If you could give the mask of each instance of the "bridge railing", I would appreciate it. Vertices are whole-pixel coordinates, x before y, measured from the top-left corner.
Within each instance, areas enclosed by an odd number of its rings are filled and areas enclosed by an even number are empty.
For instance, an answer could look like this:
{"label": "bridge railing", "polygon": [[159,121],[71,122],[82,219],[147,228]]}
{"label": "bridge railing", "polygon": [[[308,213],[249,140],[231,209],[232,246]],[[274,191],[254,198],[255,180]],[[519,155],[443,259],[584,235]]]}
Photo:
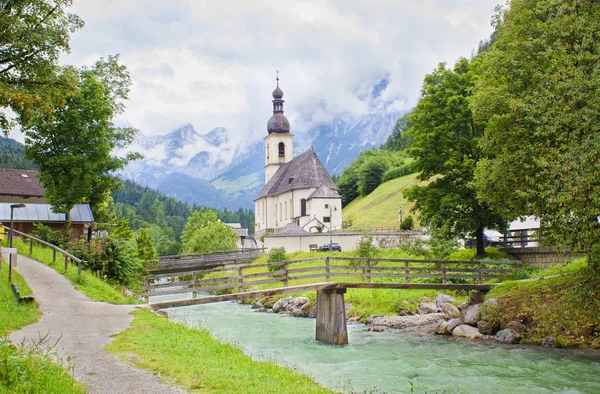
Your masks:
{"label": "bridge railing", "polygon": [[470,283],[481,284],[486,280],[502,278],[520,269],[522,263],[518,261],[459,261],[437,260],[395,259],[374,259],[339,257],[319,258],[257,264],[207,266],[202,269],[184,272],[149,275],[143,277],[142,294],[147,303],[150,296],[157,296],[190,293],[195,298],[198,292],[232,293],[245,291],[249,289],[285,287],[310,283],[342,281],[368,283],[372,287],[371,283],[439,283],[444,285],[450,283]]}
{"label": "bridge railing", "polygon": [[247,248],[229,251],[223,251],[194,254],[179,255],[163,256],[159,257],[159,263],[157,268],[150,272],[155,274],[171,272],[188,271],[196,269],[200,267],[218,265],[228,263],[248,263],[258,258],[261,254],[265,252],[265,248]]}
{"label": "bridge railing", "polygon": [[[29,257],[32,257],[33,251],[33,246],[34,242],[39,244],[50,248],[53,252],[53,263],[55,262],[57,257],[57,253],[63,254],[64,260],[65,272],[67,271],[70,260],[76,262],[78,266],[78,278],[81,278],[81,273],[83,261],[70,253],[50,243],[26,233],[13,229],[12,230],[14,235],[24,238],[29,240]],[[11,231],[10,227],[0,225],[0,226],[9,232]]]}
{"label": "bridge railing", "polygon": [[523,248],[528,247],[536,247],[541,246],[543,240],[540,228],[527,228],[525,229],[513,230],[509,233],[504,235],[500,240],[502,246],[507,247]]}

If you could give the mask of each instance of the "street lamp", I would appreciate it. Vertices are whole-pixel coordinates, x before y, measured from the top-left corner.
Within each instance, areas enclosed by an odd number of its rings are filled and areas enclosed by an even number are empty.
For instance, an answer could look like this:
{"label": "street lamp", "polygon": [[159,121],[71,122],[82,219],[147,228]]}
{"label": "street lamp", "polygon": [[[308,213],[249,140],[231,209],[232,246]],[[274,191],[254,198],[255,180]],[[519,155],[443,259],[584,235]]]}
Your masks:
{"label": "street lamp", "polygon": [[402,208],[399,208],[398,216],[399,218],[399,231],[401,230],[402,216]]}
{"label": "street lamp", "polygon": [[[14,204],[10,205],[11,211],[10,221],[9,244],[9,248],[12,248],[13,244],[13,237],[14,215],[14,209],[25,208],[26,206],[25,204],[21,203],[17,204]],[[12,275],[12,253],[13,252],[9,253],[9,272],[8,279],[9,283],[11,283]]]}
{"label": "street lamp", "polygon": [[329,251],[332,251],[332,221],[332,214],[333,212],[337,212],[337,207],[335,206],[330,205],[329,208],[330,212],[329,221],[329,230],[330,238]]}

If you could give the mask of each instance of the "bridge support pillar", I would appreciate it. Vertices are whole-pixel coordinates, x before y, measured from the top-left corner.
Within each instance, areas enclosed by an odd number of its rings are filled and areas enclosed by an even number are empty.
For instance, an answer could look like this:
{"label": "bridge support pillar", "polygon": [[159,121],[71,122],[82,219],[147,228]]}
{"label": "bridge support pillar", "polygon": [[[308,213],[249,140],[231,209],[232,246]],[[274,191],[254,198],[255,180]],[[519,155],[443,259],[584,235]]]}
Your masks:
{"label": "bridge support pillar", "polygon": [[344,345],[348,344],[348,336],[347,332],[345,308],[344,298],[345,288],[339,289],[317,291],[317,305],[316,328],[316,340],[335,345]]}

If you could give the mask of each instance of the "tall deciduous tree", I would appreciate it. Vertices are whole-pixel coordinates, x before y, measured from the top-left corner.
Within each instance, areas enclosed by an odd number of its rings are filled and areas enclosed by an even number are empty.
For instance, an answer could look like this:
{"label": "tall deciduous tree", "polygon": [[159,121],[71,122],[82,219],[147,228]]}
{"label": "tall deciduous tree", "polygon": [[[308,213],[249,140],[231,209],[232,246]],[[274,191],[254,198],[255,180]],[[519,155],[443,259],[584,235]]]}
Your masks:
{"label": "tall deciduous tree", "polygon": [[51,120],[54,108],[64,104],[65,95],[73,92],[76,86],[76,76],[71,69],[64,70],[58,65],[59,55],[69,51],[70,34],[83,27],[83,21],[76,15],[66,12],[67,8],[72,4],[72,0],[9,0],[0,2],[0,127],[6,135],[13,125],[5,110],[10,107],[17,115],[17,123],[27,125],[36,117],[47,117]]}
{"label": "tall deciduous tree", "polygon": [[414,138],[411,152],[415,159],[412,165],[422,181],[430,180],[426,186],[414,186],[404,192],[408,199],[415,202],[414,210],[420,213],[422,223],[443,230],[448,237],[463,236],[467,233],[475,234],[477,241],[477,255],[485,254],[483,234],[484,227],[504,228],[505,223],[502,217],[477,199],[477,191],[473,180],[475,167],[482,156],[477,144],[483,134],[484,124],[475,122],[470,109],[468,99],[471,94],[472,82],[471,63],[465,58],[458,60],[453,70],[447,69],[445,64],[441,64],[430,74],[425,77],[422,89],[422,96],[409,119],[413,124],[409,132]]}
{"label": "tall deciduous tree", "polygon": [[123,66],[118,64],[118,56],[99,60],[93,68],[79,71],[77,90],[66,98],[65,105],[54,109],[53,114],[54,121],[49,122],[44,119],[36,119],[25,130],[26,157],[39,165],[40,179],[45,187],[45,195],[56,211],[68,214],[75,204],[88,202],[94,208],[106,200],[108,193],[118,185],[119,180],[113,175],[114,171],[122,168],[129,160],[137,158],[137,155],[129,153],[121,157],[115,155],[115,150],[123,147],[132,142],[135,130],[130,128],[119,128],[112,123],[113,117],[122,110],[122,101],[126,99],[130,83],[129,76]]}
{"label": "tall deciduous tree", "polygon": [[590,263],[600,266],[600,176],[600,3],[589,0],[557,1],[552,0],[512,0],[507,10],[499,11],[496,18],[497,36],[492,49],[483,55],[482,68],[483,72],[477,83],[473,106],[476,117],[489,122],[481,146],[489,157],[478,164],[477,179],[481,197],[490,202],[504,207],[514,217],[532,214],[541,218],[544,232],[549,241],[588,252],[590,256]]}
{"label": "tall deciduous tree", "polygon": [[235,231],[225,224],[217,220],[217,215],[215,211],[203,208],[196,211],[189,217],[182,234],[182,253],[199,253],[219,251],[235,250],[237,241],[239,238]]}

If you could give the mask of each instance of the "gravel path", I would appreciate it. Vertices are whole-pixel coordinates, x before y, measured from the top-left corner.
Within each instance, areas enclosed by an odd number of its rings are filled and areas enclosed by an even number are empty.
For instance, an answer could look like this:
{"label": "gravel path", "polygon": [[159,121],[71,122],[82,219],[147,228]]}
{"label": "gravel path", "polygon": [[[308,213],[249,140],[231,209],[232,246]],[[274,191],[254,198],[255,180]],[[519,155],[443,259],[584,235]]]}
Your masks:
{"label": "gravel path", "polygon": [[34,341],[48,334],[49,343],[53,344],[60,338],[57,347],[60,356],[69,356],[74,367],[74,377],[89,386],[89,393],[184,393],[184,391],[159,382],[153,374],[128,365],[105,351],[104,346],[112,341],[112,336],[127,329],[133,318],[129,313],[135,308],[131,305],[113,305],[101,302],[94,302],[75,289],[68,280],[49,267],[23,256],[19,256],[17,269],[25,279],[31,288],[43,314],[39,321],[11,334],[11,339],[16,342]]}

